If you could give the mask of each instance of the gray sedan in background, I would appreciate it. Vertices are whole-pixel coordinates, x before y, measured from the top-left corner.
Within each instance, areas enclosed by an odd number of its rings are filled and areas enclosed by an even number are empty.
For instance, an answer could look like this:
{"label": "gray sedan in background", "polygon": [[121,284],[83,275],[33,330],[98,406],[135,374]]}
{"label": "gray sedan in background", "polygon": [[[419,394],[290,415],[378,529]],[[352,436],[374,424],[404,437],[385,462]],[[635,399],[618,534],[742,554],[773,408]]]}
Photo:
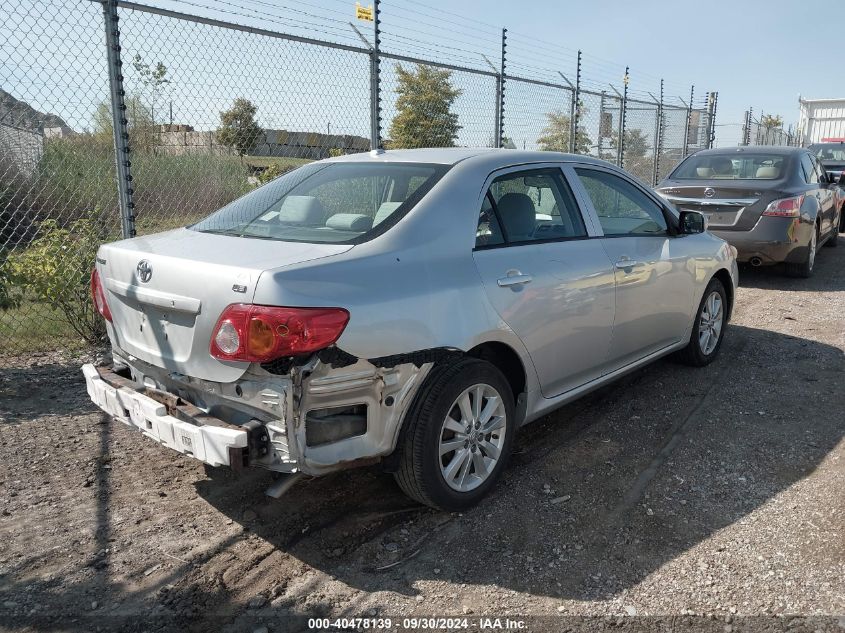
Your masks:
{"label": "gray sedan in background", "polygon": [[260,467],[283,474],[267,493],[278,497],[298,478],[381,461],[408,495],[425,504],[452,510],[470,506],[489,491],[505,466],[517,428],[584,394],[671,352],[699,367],[712,361],[720,350],[738,281],[734,249],[705,230],[701,213],[678,212],[650,190],[611,164],[583,156],[506,150],[434,149],[378,152],[336,158],[305,165],[249,193],[193,226],[101,246],[91,280],[93,299],[106,322],[115,361],[112,367],[83,366],[89,395],[102,409],[161,444],[213,466]]}
{"label": "gray sedan in background", "polygon": [[835,185],[823,166],[812,152],[804,148],[782,147],[736,147],[703,150],[685,159],[658,186],[657,191],[680,210],[698,210],[707,216],[709,230],[737,248],[739,261],[755,266],[784,264],[787,274],[798,277],[809,277],[813,274],[818,248],[823,244],[833,247],[838,243],[840,206]]}

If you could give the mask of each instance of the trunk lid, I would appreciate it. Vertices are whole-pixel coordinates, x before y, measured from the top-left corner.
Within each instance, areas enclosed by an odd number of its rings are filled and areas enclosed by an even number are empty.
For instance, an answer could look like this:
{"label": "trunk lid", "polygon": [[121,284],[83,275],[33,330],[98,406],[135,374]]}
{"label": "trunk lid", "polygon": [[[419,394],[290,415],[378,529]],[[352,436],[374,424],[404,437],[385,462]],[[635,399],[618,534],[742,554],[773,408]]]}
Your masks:
{"label": "trunk lid", "polygon": [[240,378],[249,363],[220,361],[210,356],[209,349],[213,329],[224,308],[231,303],[252,303],[257,281],[263,271],[287,266],[342,253],[350,249],[351,245],[314,244],[243,238],[179,229],[169,232],[103,245],[98,252],[97,265],[113,318],[112,343],[122,351],[152,365],[190,376],[212,381],[229,382]]}
{"label": "trunk lid", "polygon": [[708,219],[709,228],[719,230],[749,230],[755,226],[762,212],[772,200],[786,196],[779,189],[780,181],[748,181],[742,182],[714,179],[693,181],[685,180],[666,180],[656,190],[679,210],[691,210],[703,213]]}

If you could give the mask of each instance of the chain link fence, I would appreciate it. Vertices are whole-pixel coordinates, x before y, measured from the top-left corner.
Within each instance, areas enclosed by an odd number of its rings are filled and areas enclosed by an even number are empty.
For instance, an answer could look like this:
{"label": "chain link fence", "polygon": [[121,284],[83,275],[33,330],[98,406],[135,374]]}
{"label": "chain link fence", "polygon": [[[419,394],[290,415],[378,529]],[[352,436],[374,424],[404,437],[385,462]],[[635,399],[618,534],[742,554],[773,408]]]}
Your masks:
{"label": "chain link fence", "polygon": [[98,244],[130,235],[145,235],[190,224],[267,180],[307,162],[375,147],[472,146],[571,151],[605,159],[624,167],[649,184],[657,182],[687,154],[712,142],[713,103],[678,103],[663,95],[628,94],[629,74],[591,67],[571,50],[567,68],[556,69],[551,46],[451,14],[437,24],[415,9],[392,5],[383,13],[375,2],[374,22],[354,21],[354,7],[327,8],[318,15],[299,7],[293,23],[267,3],[213,0],[143,1],[44,0],[37,3],[0,0],[0,341],[0,357],[85,348],[102,338],[102,324],[94,315],[86,286]]}
{"label": "chain link fence", "polygon": [[791,126],[787,129],[783,128],[782,123],[777,119],[767,119],[761,115],[759,120],[754,116],[753,111],[749,109],[745,114],[743,125],[741,145],[750,146],[800,146],[800,140],[798,135],[794,133]]}

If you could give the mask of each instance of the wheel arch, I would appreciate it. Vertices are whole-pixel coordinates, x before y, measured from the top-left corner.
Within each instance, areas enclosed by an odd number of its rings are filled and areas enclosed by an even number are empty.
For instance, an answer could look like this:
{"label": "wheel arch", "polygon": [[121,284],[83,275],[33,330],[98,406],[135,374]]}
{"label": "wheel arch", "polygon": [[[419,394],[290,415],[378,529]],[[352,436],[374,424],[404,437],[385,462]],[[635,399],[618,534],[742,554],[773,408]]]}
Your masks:
{"label": "wheel arch", "polygon": [[523,362],[517,351],[507,344],[499,341],[489,341],[477,345],[468,351],[466,355],[491,363],[505,376],[512,390],[514,402],[518,401],[520,395],[526,391],[527,381],[528,376]]}
{"label": "wheel arch", "polygon": [[717,279],[722,283],[726,296],[728,304],[726,313],[727,321],[731,318],[734,305],[735,291],[731,275],[727,269],[721,268],[715,272],[712,278]]}

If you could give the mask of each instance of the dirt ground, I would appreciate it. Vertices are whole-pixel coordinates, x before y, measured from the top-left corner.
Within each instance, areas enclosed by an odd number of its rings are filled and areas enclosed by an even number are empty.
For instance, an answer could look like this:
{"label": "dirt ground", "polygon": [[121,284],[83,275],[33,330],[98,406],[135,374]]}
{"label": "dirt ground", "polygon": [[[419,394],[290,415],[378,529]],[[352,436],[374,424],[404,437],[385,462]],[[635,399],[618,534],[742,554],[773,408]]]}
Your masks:
{"label": "dirt ground", "polygon": [[710,622],[712,630],[845,630],[845,354],[845,248],[821,250],[814,279],[797,281],[764,270],[743,270],[734,317],[718,362],[698,371],[664,359],[525,428],[517,439],[514,458],[495,492],[464,515],[441,513],[414,505],[401,494],[390,476],[372,468],[302,482],[279,501],[263,496],[271,474],[212,472],[103,417],[88,400],[78,365],[47,356],[0,367],[0,630],[239,631],[308,630],[307,622],[294,616],[353,617],[460,616],[477,629],[480,617],[531,617],[530,630],[560,630],[639,623],[647,631],[669,622],[677,629]]}

